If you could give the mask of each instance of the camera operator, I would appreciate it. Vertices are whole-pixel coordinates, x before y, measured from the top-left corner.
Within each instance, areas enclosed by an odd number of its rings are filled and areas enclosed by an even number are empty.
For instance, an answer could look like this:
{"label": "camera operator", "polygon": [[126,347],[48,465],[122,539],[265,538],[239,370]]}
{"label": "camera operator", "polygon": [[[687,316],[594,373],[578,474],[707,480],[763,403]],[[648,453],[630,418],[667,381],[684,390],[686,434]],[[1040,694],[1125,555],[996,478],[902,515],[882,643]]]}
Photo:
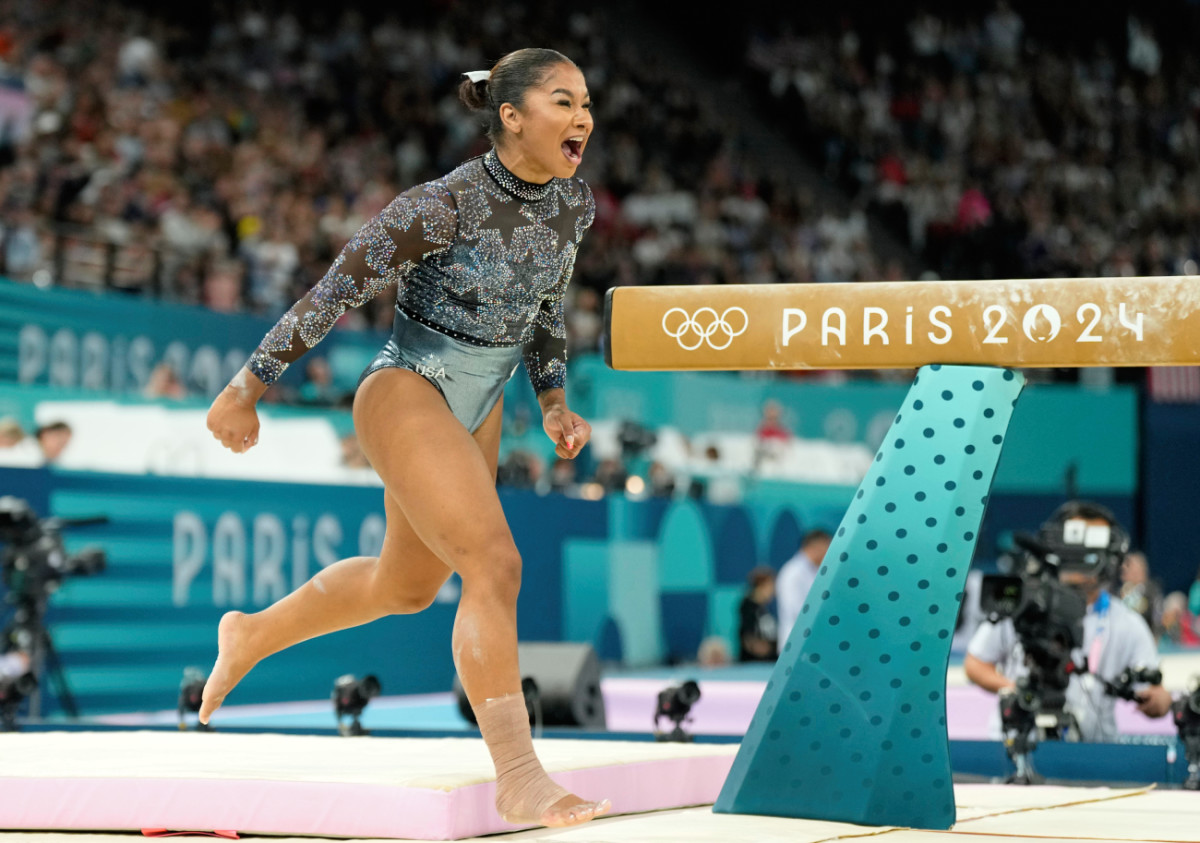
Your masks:
{"label": "camera operator", "polygon": [[91,546],[73,554],[67,551],[61,534],[62,528],[107,523],[106,517],[68,519],[39,517],[26,501],[12,496],[0,496],[0,581],[6,589],[0,602],[0,620],[4,625],[0,632],[0,731],[15,729],[15,714],[24,697],[29,696],[29,716],[40,716],[40,674],[47,669],[57,688],[59,704],[69,716],[78,716],[78,710],[67,685],[65,675],[45,621],[49,599],[66,577],[95,574],[105,569],[106,558],[103,550]]}
{"label": "camera operator", "polygon": [[[1082,625],[1082,646],[1070,651],[1074,666],[1086,665],[1087,671],[1070,669],[1065,694],[1065,709],[1074,716],[1081,741],[1112,742],[1118,735],[1115,718],[1115,695],[1105,683],[1113,683],[1127,670],[1158,667],[1159,659],[1154,639],[1143,618],[1105,590],[1106,582],[1115,576],[1128,548],[1127,536],[1106,508],[1086,502],[1072,501],[1061,506],[1040,529],[1037,541],[1027,540],[1025,545],[1057,569],[1058,582],[1079,592],[1087,603]],[[984,621],[971,639],[964,664],[967,679],[994,694],[1017,691],[1018,680],[1030,673],[1025,651],[1011,617],[994,622]],[[1144,686],[1134,692],[1138,709],[1149,718],[1161,717],[1171,709],[1171,695],[1159,684]],[[999,711],[993,714],[990,730],[994,737],[1001,737]]]}

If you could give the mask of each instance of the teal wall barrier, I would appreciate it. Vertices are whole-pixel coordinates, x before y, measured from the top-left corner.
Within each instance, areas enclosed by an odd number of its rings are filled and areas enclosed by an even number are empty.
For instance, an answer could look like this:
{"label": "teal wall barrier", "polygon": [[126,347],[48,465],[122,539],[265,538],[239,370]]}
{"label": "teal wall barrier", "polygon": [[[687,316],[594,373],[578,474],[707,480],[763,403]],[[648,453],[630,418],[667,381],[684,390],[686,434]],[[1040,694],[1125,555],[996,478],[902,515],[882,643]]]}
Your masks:
{"label": "teal wall barrier", "polygon": [[[40,514],[67,517],[106,515],[110,523],[67,532],[68,549],[97,544],[108,552],[108,570],[94,577],[70,577],[52,598],[49,619],[71,685],[85,713],[173,707],[184,666],[211,667],[218,617],[229,608],[257,611],[291,591],[323,566],[346,556],[377,553],[384,531],[381,489],[140,476],[46,470],[0,469],[0,493],[26,498]],[[736,609],[746,572],[759,563],[781,563],[764,557],[769,533],[749,509],[657,500],[633,501],[617,496],[594,502],[501,489],[501,500],[525,564],[519,615],[522,640],[571,640],[592,642],[604,657],[637,666],[694,659],[702,637],[721,634],[735,651]],[[334,677],[348,671],[376,672],[388,694],[442,691],[452,686],[449,636],[458,595],[454,579],[430,608],[419,615],[392,618],[307,642],[263,662],[237,690],[237,702],[249,703],[325,696]],[[787,536],[801,520],[797,510],[774,507],[773,514]]]}
{"label": "teal wall barrier", "polygon": [[[273,320],[116,294],[38,287],[0,279],[0,384],[51,387],[79,395],[137,395],[157,362],[170,361],[199,395],[213,395],[222,388],[273,324]],[[854,381],[834,386],[730,373],[620,372],[608,369],[597,355],[573,359],[567,389],[573,407],[587,419],[628,418],[650,427],[673,426],[689,435],[705,431],[754,431],[764,402],[770,398],[783,404],[787,422],[798,436],[877,445],[904,397],[905,385]],[[1074,466],[1080,493],[1126,495],[1135,492],[1137,476],[1137,395],[1130,386],[1098,392],[1071,386],[1039,385],[1031,389],[1014,416],[1010,437],[1014,446],[1002,459],[996,478],[997,492],[1060,492],[1066,471]],[[506,389],[506,451],[524,446],[548,458],[553,451],[541,430],[536,400],[522,373]],[[314,352],[327,355],[342,388],[351,389],[363,367],[384,341],[381,333],[336,331]],[[285,382],[300,383],[303,364],[285,372]],[[719,387],[721,400],[711,400]]]}
{"label": "teal wall barrier", "polygon": [[714,809],[719,812],[765,814],[875,825],[948,829],[955,815],[945,712],[945,683],[954,623],[1005,435],[1024,378],[1015,372],[991,368],[935,365],[923,367],[836,533],[797,622],[779,658]]}
{"label": "teal wall barrier", "polygon": [[[863,443],[877,448],[904,399],[909,385],[853,381],[835,386],[722,372],[625,372],[608,369],[600,359],[588,357],[573,361],[569,380],[574,408],[588,418],[630,418],[650,427],[673,426],[688,435],[706,431],[754,431],[765,400],[779,401],[792,431],[801,437]],[[998,492],[1061,493],[1066,472],[1073,467],[1081,495],[1126,495],[1135,493],[1138,474],[1138,400],[1136,388],[1120,385],[1101,392],[1071,385],[1030,385],[1013,416],[1007,447],[997,470],[995,488]]]}
{"label": "teal wall barrier", "polygon": [[[151,298],[56,288],[45,289],[0,278],[0,382],[84,389],[92,393],[124,394],[140,392],[156,364],[169,362],[194,391],[212,396],[224,387],[273,325],[275,320],[251,315],[219,313],[200,307],[161,302]],[[320,346],[320,354],[341,354],[355,361],[363,350],[382,346],[382,335],[337,331]],[[302,366],[285,373],[286,382],[300,382]]]}

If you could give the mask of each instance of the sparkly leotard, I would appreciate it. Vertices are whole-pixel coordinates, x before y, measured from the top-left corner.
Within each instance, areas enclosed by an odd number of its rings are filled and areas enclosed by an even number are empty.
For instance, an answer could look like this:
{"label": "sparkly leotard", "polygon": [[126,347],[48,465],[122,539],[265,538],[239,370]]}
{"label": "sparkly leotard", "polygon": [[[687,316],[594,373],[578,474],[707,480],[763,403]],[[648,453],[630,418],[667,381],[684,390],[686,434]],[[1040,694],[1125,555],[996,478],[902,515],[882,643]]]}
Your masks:
{"label": "sparkly leotard", "polygon": [[590,189],[581,179],[554,179],[542,185],[525,182],[508,171],[493,151],[464,163],[444,177],[407,190],[358,232],[311,291],[281,318],[246,364],[266,384],[273,384],[289,365],[317,344],[347,308],[361,306],[394,282],[398,284],[396,321],[392,337],[363,375],[391,365],[414,370],[440,389],[454,412],[471,431],[478,427],[522,358],[536,393],[564,386],[566,350],[563,302],[580,239],[594,218],[595,205]]}

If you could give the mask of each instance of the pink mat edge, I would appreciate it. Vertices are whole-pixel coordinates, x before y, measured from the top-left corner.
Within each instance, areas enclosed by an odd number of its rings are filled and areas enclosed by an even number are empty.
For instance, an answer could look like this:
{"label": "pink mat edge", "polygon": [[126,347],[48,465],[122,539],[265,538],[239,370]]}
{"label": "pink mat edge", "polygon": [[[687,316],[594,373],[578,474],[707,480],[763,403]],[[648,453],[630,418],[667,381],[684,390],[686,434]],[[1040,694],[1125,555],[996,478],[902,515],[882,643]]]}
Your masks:
{"label": "pink mat edge", "polygon": [[[30,778],[0,777],[0,828],[25,830],[134,831],[149,827],[206,831],[225,828],[244,834],[286,834],[340,837],[389,837],[402,839],[451,840],[518,829],[502,821],[494,810],[494,781],[444,791],[430,788],[335,782],[279,782],[259,780],[60,777]],[[733,762],[733,754],[645,761],[552,772],[554,780],[585,798],[610,798],[614,815],[713,803]],[[264,788],[267,792],[248,795],[247,788]]]}

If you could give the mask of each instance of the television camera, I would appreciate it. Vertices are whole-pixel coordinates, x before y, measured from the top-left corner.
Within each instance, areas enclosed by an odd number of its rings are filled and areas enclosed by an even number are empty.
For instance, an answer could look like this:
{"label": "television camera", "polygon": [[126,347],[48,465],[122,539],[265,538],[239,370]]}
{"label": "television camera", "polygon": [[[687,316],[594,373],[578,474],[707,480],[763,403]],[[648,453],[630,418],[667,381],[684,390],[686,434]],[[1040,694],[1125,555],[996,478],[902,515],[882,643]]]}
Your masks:
{"label": "television camera", "polygon": [[[1084,623],[1088,603],[1082,591],[1059,580],[1062,573],[1080,572],[1102,583],[1114,576],[1129,546],[1129,539],[1108,510],[1094,504],[1072,501],[1057,509],[1035,535],[1016,533],[1013,538],[1015,547],[1004,560],[1017,575],[984,577],[980,606],[991,622],[1010,619],[1023,651],[1028,673],[1017,680],[1014,688],[1001,693],[999,702],[1005,746],[1017,769],[1009,782],[1029,784],[1044,781],[1033,767],[1032,752],[1040,740],[1080,740],[1078,723],[1065,703],[1071,677],[1088,671],[1086,659],[1075,654],[1084,644]],[[1114,683],[1105,683],[1107,693],[1132,699],[1134,683],[1148,680],[1144,672],[1127,672]]]}
{"label": "television camera", "polygon": [[72,554],[65,549],[61,533],[67,527],[107,523],[107,518],[64,519],[58,518],[40,519],[25,500],[11,496],[0,497],[0,576],[7,589],[4,602],[12,607],[11,617],[0,635],[0,654],[24,654],[29,670],[15,676],[0,675],[0,730],[15,729],[15,713],[24,698],[29,697],[31,717],[40,715],[41,674],[47,667],[55,683],[60,703],[69,716],[78,716],[78,710],[65,679],[61,663],[45,624],[45,616],[49,599],[67,577],[91,575],[105,570],[106,558],[102,549],[91,547]]}

